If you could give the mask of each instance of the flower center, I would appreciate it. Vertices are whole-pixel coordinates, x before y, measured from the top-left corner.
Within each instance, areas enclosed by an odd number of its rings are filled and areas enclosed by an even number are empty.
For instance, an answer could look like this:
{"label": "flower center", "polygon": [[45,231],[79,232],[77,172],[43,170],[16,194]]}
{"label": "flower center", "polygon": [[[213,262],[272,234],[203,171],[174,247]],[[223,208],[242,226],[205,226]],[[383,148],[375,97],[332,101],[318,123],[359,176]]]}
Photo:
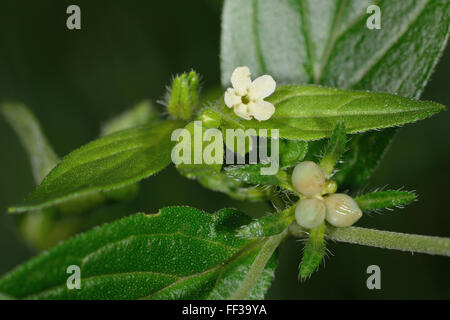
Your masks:
{"label": "flower center", "polygon": [[243,95],[245,96],[242,96],[241,100],[243,104],[248,104],[250,101],[250,97],[247,95]]}

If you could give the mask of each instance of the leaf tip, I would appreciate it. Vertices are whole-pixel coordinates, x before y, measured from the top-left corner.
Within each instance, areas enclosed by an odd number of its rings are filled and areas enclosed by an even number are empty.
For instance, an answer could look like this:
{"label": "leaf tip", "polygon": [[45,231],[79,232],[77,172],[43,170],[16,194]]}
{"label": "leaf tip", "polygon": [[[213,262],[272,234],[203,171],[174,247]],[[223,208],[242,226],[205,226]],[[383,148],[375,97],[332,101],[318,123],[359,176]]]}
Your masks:
{"label": "leaf tip", "polygon": [[444,105],[436,102],[429,102],[430,104],[430,110],[435,114],[442,111],[446,111],[447,109],[448,108]]}

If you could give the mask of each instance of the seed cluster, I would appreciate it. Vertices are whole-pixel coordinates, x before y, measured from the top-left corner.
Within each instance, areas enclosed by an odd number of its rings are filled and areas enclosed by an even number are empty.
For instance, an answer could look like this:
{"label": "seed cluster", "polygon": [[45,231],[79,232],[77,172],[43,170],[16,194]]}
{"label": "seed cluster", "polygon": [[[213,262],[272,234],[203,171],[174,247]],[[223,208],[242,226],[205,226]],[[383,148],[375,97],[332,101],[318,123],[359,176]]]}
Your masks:
{"label": "seed cluster", "polygon": [[318,226],[325,220],[332,225],[336,227],[346,227],[352,225],[362,216],[362,212],[355,201],[348,195],[341,193],[333,193],[337,190],[335,182],[331,180],[327,180],[321,168],[315,163],[311,161],[300,162],[294,169],[292,176],[292,184],[296,191],[300,193],[301,199],[295,210],[295,216],[298,224],[307,229],[312,229]]}

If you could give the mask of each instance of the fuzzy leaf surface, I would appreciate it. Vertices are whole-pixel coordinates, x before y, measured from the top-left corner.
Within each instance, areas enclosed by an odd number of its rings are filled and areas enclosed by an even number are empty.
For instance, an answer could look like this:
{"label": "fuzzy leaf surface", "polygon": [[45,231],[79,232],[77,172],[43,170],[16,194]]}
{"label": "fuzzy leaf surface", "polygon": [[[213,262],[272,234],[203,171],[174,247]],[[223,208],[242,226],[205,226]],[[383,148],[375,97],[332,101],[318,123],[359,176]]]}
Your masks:
{"label": "fuzzy leaf surface", "polygon": [[171,161],[171,151],[174,143],[170,138],[172,131],[182,126],[184,122],[180,121],[165,121],[156,124],[154,123],[121,131],[98,139],[74,151],[65,157],[46,177],[38,188],[29,195],[21,205],[10,208],[10,212],[20,212],[44,208],[61,202],[94,192],[116,189],[139,181],[165,168]]}
{"label": "fuzzy leaf surface", "polygon": [[[225,299],[233,295],[237,290],[248,293],[246,298],[262,299],[272,279],[276,261],[272,253],[261,257],[261,248],[277,239],[270,238],[242,239],[235,237],[236,228],[250,221],[248,216],[233,209],[223,209],[213,215],[190,207],[166,207],[156,214],[136,214],[92,230],[67,241],[22,265],[0,279],[0,292],[21,299]],[[65,284],[69,275],[65,272],[70,265],[80,266],[81,275],[81,290],[69,290]],[[247,274],[253,265],[252,272],[258,272],[261,276],[253,281],[248,281]],[[253,264],[256,259],[265,261],[256,271]],[[244,281],[246,288],[240,287]],[[277,247],[277,242],[271,248]]]}

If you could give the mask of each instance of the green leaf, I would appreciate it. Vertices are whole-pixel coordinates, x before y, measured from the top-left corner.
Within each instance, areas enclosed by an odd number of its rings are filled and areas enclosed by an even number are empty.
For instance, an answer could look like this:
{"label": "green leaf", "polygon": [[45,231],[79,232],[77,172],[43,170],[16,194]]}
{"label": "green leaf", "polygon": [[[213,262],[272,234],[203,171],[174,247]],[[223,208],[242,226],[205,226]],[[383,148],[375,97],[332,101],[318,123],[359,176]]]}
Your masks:
{"label": "green leaf", "polygon": [[[0,291],[21,299],[225,299],[231,297],[262,299],[272,279],[275,265],[274,253],[283,236],[253,239],[240,239],[235,236],[236,228],[250,221],[249,217],[235,210],[227,209],[211,214],[190,207],[170,207],[162,209],[157,215],[136,214],[82,234],[60,245],[22,265],[0,279]],[[65,284],[69,276],[66,271],[70,265],[80,266],[81,276],[81,290],[69,290]]]}
{"label": "green leaf", "polygon": [[330,177],[333,173],[335,166],[345,151],[346,145],[346,132],[345,125],[342,121],[336,125],[325,150],[324,155],[320,163],[320,166],[324,173],[326,177]]}
{"label": "green leaf", "polygon": [[165,168],[171,162],[171,150],[174,144],[170,139],[172,131],[185,124],[181,121],[165,121],[156,124],[154,123],[121,131],[98,139],[74,151],[64,158],[48,175],[37,189],[29,195],[21,205],[10,208],[10,212],[20,212],[44,208],[67,200],[94,192],[103,191],[119,188],[139,181]]}
{"label": "green leaf", "polygon": [[[235,115],[233,111],[222,104],[216,106],[216,110],[222,113],[222,125],[227,128],[255,129],[259,135],[261,129],[278,129],[280,138],[304,140],[315,140],[331,136],[333,130],[339,122],[344,121],[347,133],[358,133],[375,129],[380,129],[404,124],[426,118],[444,109],[442,105],[433,102],[419,101],[389,94],[334,89],[310,85],[302,86],[291,85],[278,87],[275,92],[265,100],[274,104],[276,110],[274,114],[269,120],[260,122],[256,120],[245,120]],[[271,136],[271,131],[267,131],[267,135]]]}
{"label": "green leaf", "polygon": [[[382,13],[382,28],[376,31],[366,28],[365,24],[368,16],[365,12],[367,6],[361,5],[359,11],[354,10],[355,19],[345,21],[345,11],[338,24],[348,25],[342,31],[337,28],[332,36],[336,40],[328,50],[329,56],[323,69],[321,78],[324,85],[343,88],[350,88],[392,92],[405,96],[418,98],[426,83],[445,46],[449,32],[448,17],[450,13],[450,7],[447,0],[408,0],[404,1],[379,1],[378,5]],[[350,11],[355,1],[348,3],[341,3],[341,10]]]}
{"label": "green leaf", "polygon": [[[336,40],[329,50],[329,58],[323,72],[323,84],[345,88],[350,88],[389,92],[408,97],[419,98],[426,84],[446,45],[449,32],[448,17],[450,13],[450,7],[446,0],[430,1],[380,1],[378,4],[382,13],[382,29],[375,31],[361,28],[367,16],[363,15],[351,25],[336,35]],[[386,152],[397,130],[390,130],[389,132],[373,133],[366,134],[364,138],[352,142],[344,158],[344,166],[341,175],[342,184],[347,188],[356,189],[370,176]],[[341,2],[343,10],[348,10],[349,5]],[[352,166],[348,160],[359,158]],[[345,171],[349,173],[348,179],[343,179]],[[368,163],[370,167],[363,167],[361,163]],[[363,11],[368,6],[361,5]],[[341,23],[345,23],[345,19],[340,19]]]}
{"label": "green leaf", "polygon": [[308,60],[302,27],[300,24],[301,16],[295,1],[275,1],[271,0],[257,1],[225,0],[223,10],[221,46],[221,62],[222,86],[228,86],[232,71],[238,66],[248,66],[255,77],[266,73],[272,75],[277,82],[290,83],[302,83],[311,82],[306,69]]}
{"label": "green leaf", "polygon": [[[447,42],[449,31],[448,17],[450,13],[450,7],[447,0],[415,0],[393,1],[343,0],[332,1],[324,0],[305,0],[301,1],[281,0],[253,0],[249,1],[225,0],[222,23],[221,56],[222,86],[228,86],[231,73],[237,65],[245,65],[249,67],[254,77],[270,73],[279,84],[296,83],[315,83],[345,89],[358,89],[393,93],[412,98],[419,98]],[[390,129],[390,134],[377,132],[365,134],[365,139],[355,140],[344,157],[345,172],[349,172],[349,182],[345,181],[345,176],[341,173],[341,180],[346,185],[360,186],[361,180],[356,178],[361,170],[365,172],[359,178],[367,178],[375,167],[363,168],[360,163],[379,162],[391,140],[395,131]],[[374,3],[379,6],[382,14],[380,30],[371,30],[366,27],[366,20],[369,16],[366,12],[367,7]],[[346,159],[360,159],[351,166]],[[373,149],[364,144],[371,140]]]}
{"label": "green leaf", "polygon": [[33,176],[36,184],[39,184],[52,168],[58,163],[59,159],[48,142],[46,137],[43,132],[39,123],[29,109],[24,105],[20,103],[7,102],[2,105],[0,110],[12,127],[18,136],[28,155],[31,164]]}
{"label": "green leaf", "polygon": [[322,261],[325,254],[325,243],[324,239],[325,229],[325,222],[316,228],[310,230],[309,237],[304,252],[301,264],[300,265],[299,276],[303,281],[307,278],[315,271]]}
{"label": "green leaf", "polygon": [[101,135],[104,136],[122,130],[131,128],[137,126],[144,125],[153,120],[159,119],[159,115],[155,107],[151,103],[150,101],[146,100],[139,103],[133,107],[119,115],[113,118],[104,124],[101,129]]}
{"label": "green leaf", "polygon": [[[329,1],[305,0],[301,1],[281,0],[277,1],[267,0],[225,0],[223,15],[221,49],[222,86],[228,86],[232,71],[238,66],[243,65],[250,67],[254,77],[269,73],[280,83],[316,83],[339,88],[354,88],[377,91],[397,92],[401,95],[417,98],[422,90],[445,45],[449,30],[448,19],[450,8],[446,0],[363,1],[359,0],[342,1]],[[367,7],[375,2],[382,12],[382,28],[378,30],[371,30],[366,27],[366,21],[369,16],[366,12]]]}
{"label": "green leaf", "polygon": [[294,205],[280,212],[276,213],[272,213],[255,220],[248,224],[241,227],[237,233],[238,237],[247,238],[254,238],[271,236],[279,234],[286,230],[295,220],[295,216],[294,214],[296,205]]}
{"label": "green leaf", "polygon": [[390,190],[380,191],[370,193],[354,198],[361,210],[366,211],[376,210],[381,209],[388,208],[401,207],[408,204],[414,202],[417,198],[416,194],[412,192],[407,191]]}
{"label": "green leaf", "polygon": [[[122,188],[106,191],[90,193],[80,197],[61,202],[56,206],[34,211],[21,215],[17,220],[17,227],[22,237],[31,246],[39,250],[47,249],[78,232],[83,229],[83,221],[88,220],[85,213],[90,213],[93,208],[105,205],[109,203],[127,200],[133,198],[137,195],[139,184],[133,184]],[[29,156],[36,184],[38,184],[59,161],[57,156],[47,141],[38,121],[27,107],[18,103],[5,103],[0,110],[17,133]]]}

